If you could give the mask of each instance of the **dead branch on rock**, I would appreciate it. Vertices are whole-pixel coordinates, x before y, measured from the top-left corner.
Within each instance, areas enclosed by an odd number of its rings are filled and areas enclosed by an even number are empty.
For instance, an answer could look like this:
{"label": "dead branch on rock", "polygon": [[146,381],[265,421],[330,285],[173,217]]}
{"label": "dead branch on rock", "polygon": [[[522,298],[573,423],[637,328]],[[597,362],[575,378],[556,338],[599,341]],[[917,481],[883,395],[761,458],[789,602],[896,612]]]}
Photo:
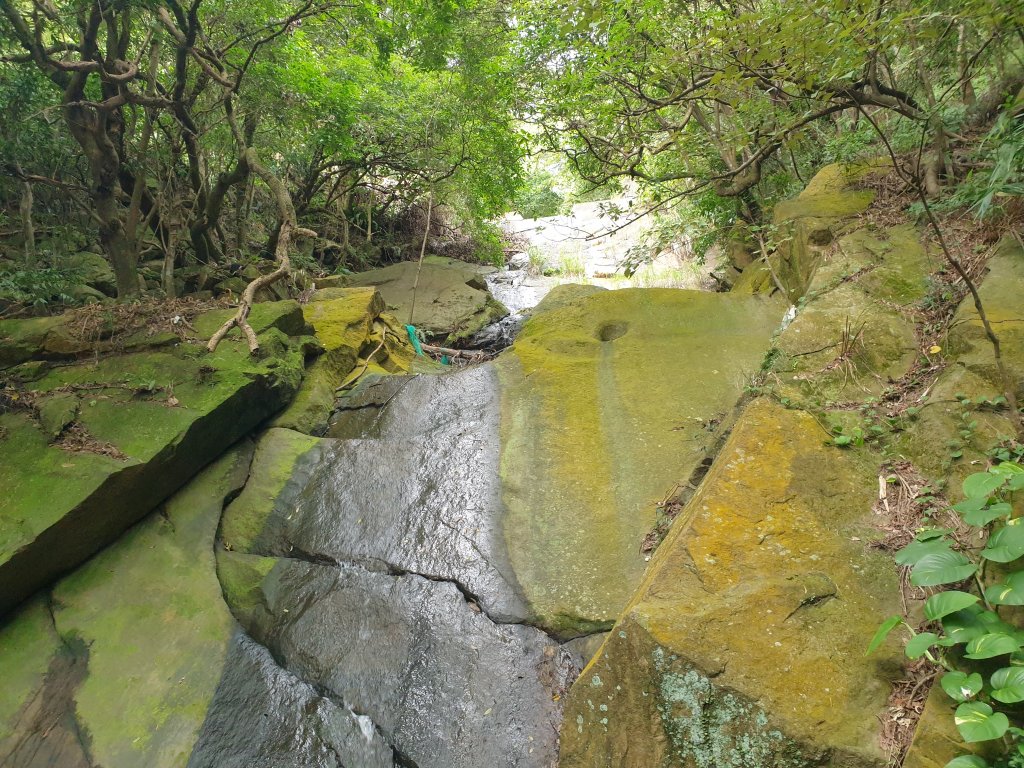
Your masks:
{"label": "dead branch on rock", "polygon": [[316,232],[298,227],[296,213],[290,194],[282,181],[261,163],[254,149],[248,143],[235,118],[232,91],[227,91],[224,98],[225,112],[245,165],[265,183],[271,191],[277,207],[280,221],[280,230],[275,249],[276,270],[251,281],[243,292],[238,310],[234,316],[225,322],[211,338],[207,346],[208,351],[213,352],[233,327],[238,327],[246,337],[250,352],[253,356],[259,352],[259,343],[256,333],[247,321],[257,294],[260,290],[273,284],[291,273],[289,249],[293,237],[316,237]]}

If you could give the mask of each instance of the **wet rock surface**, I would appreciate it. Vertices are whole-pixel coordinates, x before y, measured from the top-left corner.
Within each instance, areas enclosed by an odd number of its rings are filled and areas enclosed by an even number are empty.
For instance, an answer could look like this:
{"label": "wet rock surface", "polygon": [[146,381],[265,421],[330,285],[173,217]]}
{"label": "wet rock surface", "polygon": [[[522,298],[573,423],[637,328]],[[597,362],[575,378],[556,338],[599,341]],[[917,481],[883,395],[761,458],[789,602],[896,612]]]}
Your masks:
{"label": "wet rock surface", "polygon": [[277,564],[262,584],[267,607],[254,618],[251,633],[270,649],[282,665],[348,709],[363,714],[394,749],[398,764],[443,768],[479,766],[545,766],[553,764],[557,750],[554,732],[561,718],[559,699],[577,672],[568,653],[539,630],[517,624],[496,624],[455,585],[412,575],[394,576],[351,566],[327,566],[286,559]]}
{"label": "wet rock surface", "polygon": [[[452,767],[555,765],[562,696],[578,672],[580,657],[529,623],[534,619],[509,565],[501,526],[503,507],[498,469],[500,404],[496,373],[489,363],[445,376],[394,377],[368,380],[347,397],[327,439],[312,438],[282,429],[270,430],[259,444],[252,470],[254,480],[225,512],[221,532],[232,551],[220,552],[220,575],[232,609],[249,634],[269,650],[280,666],[341,708],[362,715],[392,749],[397,765]],[[241,729],[250,715],[248,698],[223,682],[210,714]],[[203,750],[223,748],[204,735]]]}
{"label": "wet rock surface", "polygon": [[392,748],[385,743],[366,716],[358,715],[324,695],[315,688],[279,667],[269,651],[239,631],[232,640],[224,673],[195,748],[187,764],[189,768],[303,768],[310,766],[329,768],[390,768],[397,765]]}
{"label": "wet rock surface", "polygon": [[[369,402],[364,408],[351,408],[333,427],[335,435],[346,429],[346,419],[355,419],[367,437],[323,441],[291,470],[294,479],[283,488],[248,551],[260,555],[291,556],[295,551],[321,562],[356,563],[389,573],[410,573],[455,582],[497,621],[524,621],[531,618],[507,559],[501,528],[503,509],[498,475],[499,445],[499,398],[493,366],[484,365],[443,377],[396,378],[379,385],[382,391],[365,393],[356,403]],[[226,512],[226,527],[233,526],[234,508]]]}

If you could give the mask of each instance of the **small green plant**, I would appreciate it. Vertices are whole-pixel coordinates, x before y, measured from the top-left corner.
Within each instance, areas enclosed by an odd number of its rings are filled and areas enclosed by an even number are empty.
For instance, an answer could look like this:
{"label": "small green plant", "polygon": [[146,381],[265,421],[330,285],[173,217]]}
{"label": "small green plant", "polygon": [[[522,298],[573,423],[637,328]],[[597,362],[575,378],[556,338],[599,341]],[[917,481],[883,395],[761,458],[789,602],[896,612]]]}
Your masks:
{"label": "small green plant", "polygon": [[855,427],[847,431],[840,424],[833,427],[833,433],[832,444],[838,447],[862,446],[865,441],[864,431],[859,427]]}
{"label": "small green plant", "polygon": [[539,276],[544,274],[547,264],[546,259],[538,246],[530,245],[527,251],[529,259],[529,265],[526,269],[531,276]]}
{"label": "small green plant", "polygon": [[17,270],[0,272],[0,299],[23,305],[42,306],[57,302],[67,304],[76,303],[71,293],[82,277],[81,272],[75,268],[55,267],[47,267],[30,270]]}
{"label": "small green plant", "polygon": [[[1007,622],[999,611],[1005,606],[1024,606],[1024,569],[1012,569],[1024,556],[1024,518],[1013,518],[1012,494],[1024,490],[1024,467],[1014,461],[1002,461],[985,472],[971,473],[963,482],[964,500],[952,507],[968,525],[980,533],[991,532],[984,547],[979,552],[965,551],[948,528],[923,527],[912,542],[895,554],[896,563],[910,568],[910,584],[934,591],[924,603],[924,614],[928,622],[921,632],[896,615],[883,622],[866,651],[872,654],[895,628],[902,625],[911,633],[904,650],[909,659],[927,658],[947,670],[938,681],[941,687],[957,704],[954,723],[965,743],[1000,741],[1005,745],[1005,756],[992,763],[976,755],[963,755],[947,763],[946,768],[1015,768],[1024,764],[1024,730],[1018,705],[1024,701],[1024,630]],[[986,568],[990,562],[1001,565],[998,583],[986,584]]]}
{"label": "small green plant", "polygon": [[582,256],[577,254],[566,254],[561,261],[559,272],[562,277],[569,279],[581,279],[586,276],[586,272],[584,260]]}

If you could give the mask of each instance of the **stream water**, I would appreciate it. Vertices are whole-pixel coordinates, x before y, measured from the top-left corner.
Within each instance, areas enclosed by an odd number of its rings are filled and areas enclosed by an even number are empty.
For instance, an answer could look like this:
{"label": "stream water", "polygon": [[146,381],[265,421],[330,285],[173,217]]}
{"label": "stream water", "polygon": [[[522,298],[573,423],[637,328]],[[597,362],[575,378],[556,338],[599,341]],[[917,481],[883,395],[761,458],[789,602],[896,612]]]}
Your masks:
{"label": "stream water", "polygon": [[487,364],[445,375],[378,379],[349,396],[331,429],[331,438],[302,459],[258,542],[259,553],[281,559],[264,583],[265,608],[235,640],[229,665],[189,766],[409,766],[445,768],[555,765],[562,697],[581,667],[582,658],[530,623],[531,617],[509,563],[501,528],[502,506],[499,483],[499,395],[494,366]]}

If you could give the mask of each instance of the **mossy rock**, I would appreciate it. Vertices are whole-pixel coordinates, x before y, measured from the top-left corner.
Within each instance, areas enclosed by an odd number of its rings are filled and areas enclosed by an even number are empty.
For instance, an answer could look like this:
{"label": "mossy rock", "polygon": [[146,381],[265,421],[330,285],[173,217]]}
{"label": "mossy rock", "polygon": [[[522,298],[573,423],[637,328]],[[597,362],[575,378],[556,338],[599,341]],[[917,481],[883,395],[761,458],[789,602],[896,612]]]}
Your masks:
{"label": "mossy rock", "polygon": [[[273,425],[312,434],[320,434],[325,430],[336,396],[335,391],[355,369],[365,347],[377,348],[381,340],[379,334],[374,334],[376,324],[385,307],[380,294],[373,288],[332,288],[319,291],[302,309],[305,322],[313,331],[323,351],[310,367],[299,391],[291,405],[274,420]],[[395,340],[400,343],[406,338],[404,334]]]}
{"label": "mossy rock", "polygon": [[876,232],[860,229],[842,237],[818,262],[797,318],[778,339],[782,362],[775,367],[782,384],[778,392],[796,402],[819,406],[834,402],[878,397],[891,383],[906,374],[916,361],[918,344],[912,316],[904,308],[921,300],[928,290],[928,276],[937,265],[922,247],[917,230],[909,224]]}
{"label": "mossy rock", "polygon": [[[263,302],[254,304],[247,321],[258,335],[272,328],[276,328],[285,334],[291,336],[300,336],[310,332],[301,306],[295,300]],[[213,311],[202,314],[193,321],[193,325],[199,338],[209,339],[228,319],[234,316],[237,310],[227,309]],[[237,337],[240,333],[236,328],[230,332],[229,337]]]}
{"label": "mossy rock", "polygon": [[444,339],[448,345],[471,336],[482,328],[508,314],[508,310],[491,296],[482,277],[487,268],[437,256],[425,258],[421,270],[416,262],[402,262],[383,268],[353,275],[350,286],[373,286],[379,290],[389,310],[406,323],[413,308],[413,286],[417,287],[414,314],[411,323],[432,337]]}
{"label": "mossy rock", "polygon": [[[0,415],[6,436],[0,441],[0,475],[7,501],[0,515],[0,614],[89,557],[158,505],[226,449],[290,401],[302,380],[304,360],[303,348],[278,328],[303,329],[304,323],[298,305],[288,301],[284,307],[268,306],[253,315],[260,334],[262,357],[252,357],[243,339],[232,333],[212,355],[199,345],[185,344],[51,368],[31,383],[40,396],[48,430],[28,412]],[[197,318],[196,328],[217,327],[223,312]],[[51,443],[58,428],[68,434]]]}
{"label": "mossy rock", "polygon": [[319,458],[322,443],[320,439],[288,429],[275,428],[265,431],[258,441],[252,467],[250,480],[243,491],[224,511],[221,528],[221,537],[225,548],[229,551],[247,554],[266,554],[259,542],[273,538],[272,533],[266,530],[279,498],[283,496],[286,486],[297,484],[301,487]]}
{"label": "mossy rock", "polygon": [[965,745],[954,723],[954,712],[957,705],[942,689],[940,685],[935,684],[925,702],[912,742],[900,768],[944,768],[952,759],[964,755],[976,754],[994,761],[999,757],[1000,742],[985,742]]}
{"label": "mossy rock", "polygon": [[780,283],[789,301],[794,303],[805,294],[825,247],[831,243],[846,220],[865,212],[874,200],[873,191],[853,189],[855,184],[886,167],[880,163],[836,164],[826,166],[819,171],[797,198],[777,203],[773,211],[773,223],[777,230],[774,237],[778,244],[770,259],[775,278],[763,263],[745,268],[733,289],[745,293],[774,292]]}
{"label": "mossy rock", "polygon": [[786,361],[778,375],[782,381],[779,393],[797,402],[824,403],[864,399],[879,395],[889,384],[909,371],[916,358],[917,346],[913,323],[898,312],[874,300],[854,285],[844,284],[807,305],[781,336],[778,343]]}
{"label": "mossy rock", "polygon": [[607,628],[620,612],[643,573],[645,563],[638,547],[655,522],[655,507],[704,460],[718,428],[740,398],[745,380],[756,370],[784,308],[775,302],[753,297],[662,289],[634,289],[588,292],[570,298],[557,288],[526,324],[514,346],[497,363],[502,389],[502,442],[501,471],[506,512],[504,528],[513,568],[542,626],[568,637]]}
{"label": "mossy rock", "polygon": [[0,698],[0,755],[12,756],[16,765],[102,765],[111,768],[175,768],[186,764],[218,684],[235,624],[223,600],[214,567],[213,545],[223,502],[246,481],[253,446],[244,444],[226,454],[167,502],[162,514],[149,517],[105,551],[56,585],[52,594],[30,602],[0,630],[0,671],[5,681]]}
{"label": "mossy rock", "polygon": [[900,611],[898,578],[889,556],[864,545],[873,528],[871,510],[877,487],[875,459],[823,447],[826,436],[812,417],[760,399],[750,404],[739,419],[721,454],[657,551],[646,576],[598,654],[570,690],[562,732],[561,767],[584,766],[743,766],[747,768],[808,768],[821,765],[879,768],[888,764],[878,740],[878,718],[884,713],[892,679],[899,674],[902,655],[894,640],[870,658],[863,654],[882,617]]}
{"label": "mossy rock", "polygon": [[[999,437],[1014,435],[1014,427],[1006,410],[979,409],[977,405],[982,400],[992,401],[1002,393],[996,385],[959,363],[952,363],[941,375],[930,390],[914,419],[908,420],[906,429],[897,436],[895,447],[929,477],[946,479],[953,500],[959,500],[960,484],[966,475],[976,471],[978,464],[986,462],[986,452]],[[960,433],[971,423],[977,424],[968,439]],[[961,398],[969,400],[971,404],[965,404]]]}
{"label": "mossy rock", "polygon": [[863,213],[874,200],[874,191],[853,189],[854,185],[873,174],[887,170],[885,163],[842,164],[838,163],[823,167],[811,180],[797,198],[776,204],[773,214],[773,222],[777,224],[805,217],[841,219]]}
{"label": "mossy rock", "polygon": [[64,319],[59,316],[19,320],[0,320],[0,369],[12,367],[41,356],[46,344],[46,340],[49,334],[58,330],[64,324]]}
{"label": "mossy rock", "polygon": [[[1002,239],[988,265],[989,269],[979,288],[979,294],[987,317],[999,340],[1004,364],[1017,391],[1018,398],[1024,398],[1024,303],[1020,300],[1024,292],[1024,252],[1016,238],[1008,235]],[[958,309],[951,330],[949,342],[950,351],[957,354],[959,361],[980,376],[1003,388],[995,361],[993,348],[985,333],[981,320],[969,295]]]}

